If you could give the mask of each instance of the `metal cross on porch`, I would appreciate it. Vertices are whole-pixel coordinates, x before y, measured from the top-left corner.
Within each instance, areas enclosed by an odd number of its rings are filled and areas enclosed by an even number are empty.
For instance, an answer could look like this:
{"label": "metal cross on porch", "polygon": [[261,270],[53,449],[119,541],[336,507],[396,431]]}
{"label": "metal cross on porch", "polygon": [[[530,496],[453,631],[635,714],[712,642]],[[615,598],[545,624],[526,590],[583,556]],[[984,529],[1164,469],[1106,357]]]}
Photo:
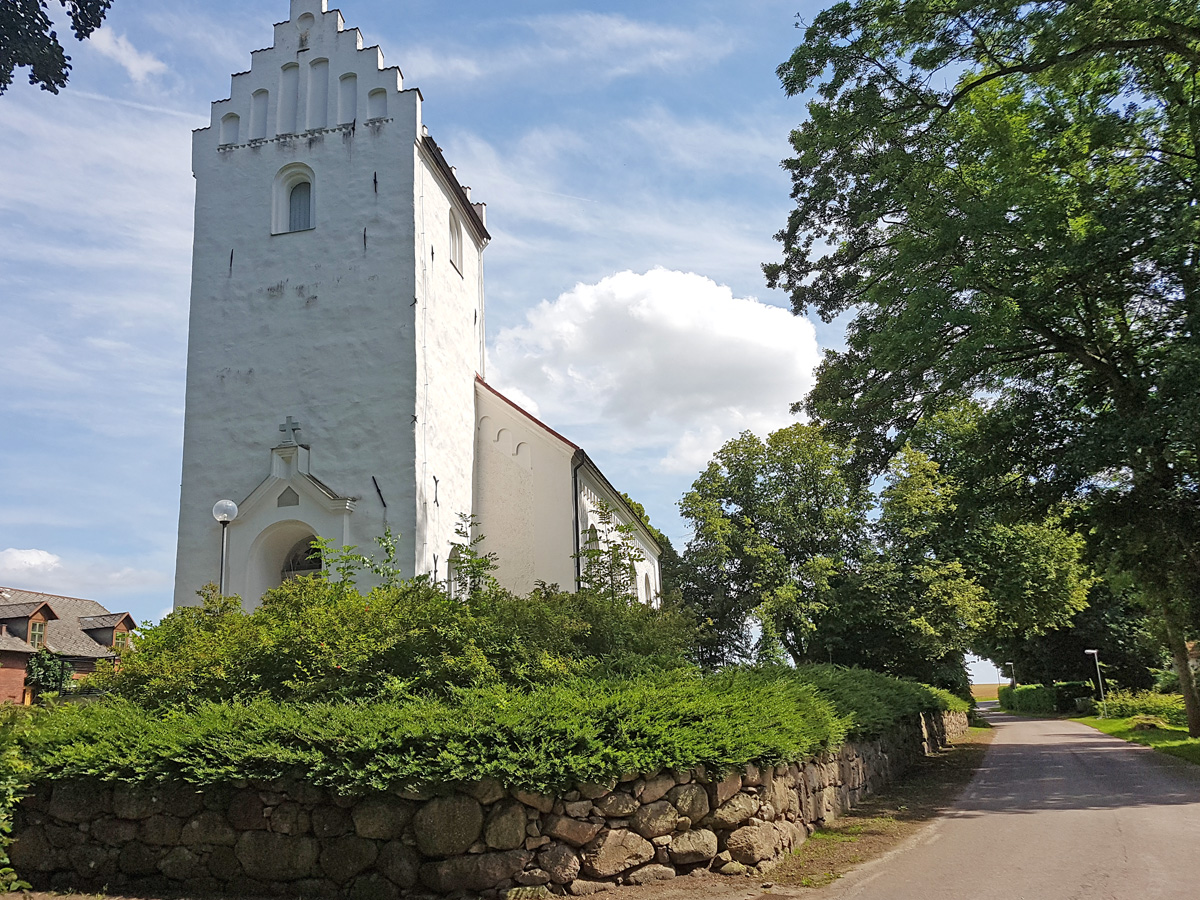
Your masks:
{"label": "metal cross on porch", "polygon": [[300,423],[295,421],[292,416],[288,416],[286,422],[279,426],[279,431],[286,435],[284,444],[296,444],[296,434],[300,431],[302,427]]}

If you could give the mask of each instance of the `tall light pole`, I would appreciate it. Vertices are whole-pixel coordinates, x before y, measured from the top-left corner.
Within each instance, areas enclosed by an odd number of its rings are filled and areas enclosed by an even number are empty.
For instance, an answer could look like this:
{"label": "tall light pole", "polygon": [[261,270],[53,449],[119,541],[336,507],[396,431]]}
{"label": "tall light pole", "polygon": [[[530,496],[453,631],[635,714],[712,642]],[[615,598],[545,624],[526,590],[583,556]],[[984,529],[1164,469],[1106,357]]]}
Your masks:
{"label": "tall light pole", "polygon": [[1094,649],[1089,649],[1084,651],[1086,655],[1091,655],[1095,663],[1097,678],[1097,682],[1099,687],[1102,710],[1102,717],[1107,718],[1105,693],[1103,680],[1099,662],[1098,650]]}
{"label": "tall light pole", "polygon": [[1011,661],[1006,661],[1005,665],[1009,667],[1009,676],[1013,687],[1017,686],[1017,682],[1015,674],[1015,664]]}
{"label": "tall light pole", "polygon": [[235,502],[230,500],[220,500],[214,506],[212,512],[214,519],[221,524],[222,532],[221,560],[220,565],[220,583],[219,588],[221,596],[225,596],[226,590],[227,528],[230,522],[237,518],[238,508]]}

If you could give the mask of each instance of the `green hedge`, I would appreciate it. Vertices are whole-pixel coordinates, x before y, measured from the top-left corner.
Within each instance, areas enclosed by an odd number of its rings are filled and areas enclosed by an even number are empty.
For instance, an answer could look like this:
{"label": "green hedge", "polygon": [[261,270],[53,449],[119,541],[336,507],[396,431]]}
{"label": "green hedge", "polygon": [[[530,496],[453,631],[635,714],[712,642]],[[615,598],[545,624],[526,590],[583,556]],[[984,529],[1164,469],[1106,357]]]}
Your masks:
{"label": "green hedge", "polygon": [[699,764],[724,772],[751,763],[790,762],[839,745],[850,735],[874,735],[920,711],[966,710],[966,704],[942,691],[859,670],[814,667],[802,669],[737,669],[706,677],[690,670],[611,680],[573,679],[527,691],[504,685],[459,690],[447,697],[412,697],[403,702],[281,704],[270,700],[201,704],[191,709],[148,710],[122,700],[58,707],[39,714],[20,737],[22,756],[32,768],[32,779],[86,777],[133,783],[169,779],[204,785],[298,774],[304,781],[345,793],[384,789],[393,785],[438,784],[492,777],[513,786],[550,791],[631,772],[686,768]]}
{"label": "green hedge", "polygon": [[1169,724],[1178,727],[1187,727],[1186,712],[1183,703],[1183,697],[1179,694],[1162,694],[1151,692],[1135,692],[1115,690],[1106,695],[1105,702],[1108,718],[1125,718],[1138,715],[1148,715],[1160,717]]}
{"label": "green hedge", "polygon": [[1011,712],[1034,715],[1052,715],[1056,713],[1056,696],[1053,690],[1043,685],[1020,685],[1016,687],[1002,686],[999,690],[999,703],[1002,708]]}

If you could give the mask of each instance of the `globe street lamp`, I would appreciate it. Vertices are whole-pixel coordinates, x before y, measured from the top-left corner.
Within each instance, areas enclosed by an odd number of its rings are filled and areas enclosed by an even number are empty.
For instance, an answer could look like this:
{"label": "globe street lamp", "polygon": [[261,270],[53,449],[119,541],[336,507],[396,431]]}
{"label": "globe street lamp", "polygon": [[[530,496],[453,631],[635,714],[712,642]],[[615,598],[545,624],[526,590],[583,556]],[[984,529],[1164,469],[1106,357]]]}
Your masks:
{"label": "globe street lamp", "polygon": [[1102,717],[1107,718],[1107,714],[1104,685],[1099,662],[1098,650],[1094,649],[1088,649],[1084,651],[1086,655],[1090,655],[1094,658],[1097,676],[1097,682],[1099,687],[1102,710]]}
{"label": "globe street lamp", "polygon": [[220,595],[225,597],[226,585],[227,530],[229,523],[238,517],[238,508],[235,502],[230,500],[220,500],[214,506],[212,512],[214,519],[220,523],[222,528],[222,539],[220,573]]}

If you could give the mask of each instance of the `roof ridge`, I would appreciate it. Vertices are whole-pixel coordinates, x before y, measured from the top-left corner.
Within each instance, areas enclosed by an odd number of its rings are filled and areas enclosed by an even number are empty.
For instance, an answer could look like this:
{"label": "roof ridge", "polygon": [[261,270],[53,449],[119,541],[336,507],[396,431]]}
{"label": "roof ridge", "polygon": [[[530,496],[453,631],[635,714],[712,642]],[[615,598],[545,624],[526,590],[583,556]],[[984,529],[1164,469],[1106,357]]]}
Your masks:
{"label": "roof ridge", "polygon": [[46,592],[36,591],[10,586],[4,586],[0,585],[0,595],[7,591],[19,591],[19,592],[58,599],[73,600],[91,603],[95,603],[104,606],[97,601],[92,599],[58,594],[51,594]]}

